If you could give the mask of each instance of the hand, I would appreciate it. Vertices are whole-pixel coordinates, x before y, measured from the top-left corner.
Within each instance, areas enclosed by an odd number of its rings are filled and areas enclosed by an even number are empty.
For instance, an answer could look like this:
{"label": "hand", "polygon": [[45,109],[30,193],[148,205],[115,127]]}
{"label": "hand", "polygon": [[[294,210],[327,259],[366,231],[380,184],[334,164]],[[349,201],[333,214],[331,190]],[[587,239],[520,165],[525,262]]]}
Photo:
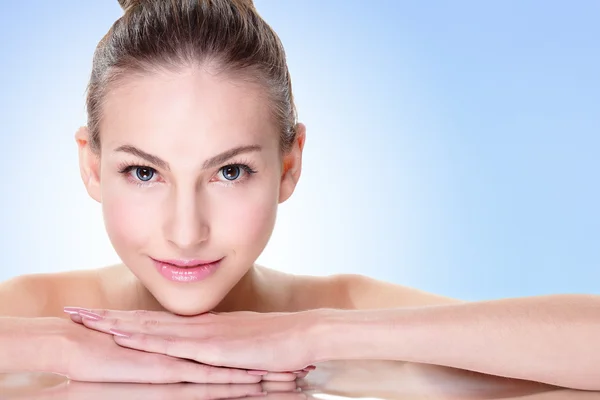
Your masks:
{"label": "hand", "polygon": [[71,315],[72,320],[83,324],[89,328],[114,335],[115,342],[124,347],[181,358],[189,359],[216,366],[278,372],[287,371],[310,370],[313,359],[312,353],[313,347],[309,341],[309,334],[315,323],[315,313],[264,313],[242,312],[217,314],[208,313],[192,317],[184,317],[164,312],[138,311],[84,310],[78,315]]}
{"label": "hand", "polygon": [[53,325],[48,327],[48,332],[58,344],[61,350],[61,360],[57,362],[58,366],[56,371],[52,371],[76,381],[97,382],[152,383],[174,383],[181,382],[204,383],[217,383],[221,384],[238,383],[252,384],[260,382],[262,378],[258,375],[253,375],[244,370],[211,366],[180,358],[176,358],[161,354],[144,352],[127,348],[116,344],[111,336],[88,329],[83,326],[64,319],[54,319]]}

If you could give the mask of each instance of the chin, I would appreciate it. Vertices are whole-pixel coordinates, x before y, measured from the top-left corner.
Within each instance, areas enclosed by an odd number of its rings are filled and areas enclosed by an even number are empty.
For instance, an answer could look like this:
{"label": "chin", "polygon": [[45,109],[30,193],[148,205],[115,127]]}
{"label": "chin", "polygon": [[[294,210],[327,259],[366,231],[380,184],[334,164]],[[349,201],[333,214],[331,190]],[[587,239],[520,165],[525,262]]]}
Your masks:
{"label": "chin", "polygon": [[212,311],[218,303],[218,299],[212,300],[204,298],[205,299],[200,299],[191,297],[171,295],[163,293],[163,296],[156,296],[156,298],[159,302],[167,311],[177,315],[186,316],[194,316],[206,313]]}

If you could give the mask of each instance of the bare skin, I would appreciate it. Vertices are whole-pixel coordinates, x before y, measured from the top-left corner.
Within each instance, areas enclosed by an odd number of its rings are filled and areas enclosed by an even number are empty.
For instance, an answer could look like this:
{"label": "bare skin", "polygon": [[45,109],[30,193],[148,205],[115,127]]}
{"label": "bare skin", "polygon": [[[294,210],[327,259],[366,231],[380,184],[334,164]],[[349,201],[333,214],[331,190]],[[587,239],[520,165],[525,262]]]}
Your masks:
{"label": "bare skin", "polygon": [[[220,312],[243,311],[268,312],[293,312],[321,308],[350,309],[365,309],[453,303],[457,300],[357,275],[310,276],[294,275],[255,265],[213,311]],[[74,306],[101,309],[166,311],[147,290],[124,264],[118,264],[98,269],[21,276],[0,284],[0,299],[7,299],[0,303],[0,316],[29,317],[51,317],[68,318],[62,308],[66,306]]]}
{"label": "bare skin", "polygon": [[[261,266],[256,264],[214,311],[293,312],[318,308],[361,309],[454,303],[460,300],[440,296],[358,275],[337,275],[324,277],[291,275]],[[75,306],[121,310],[132,310],[141,309],[159,311],[165,310],[139,282],[126,266],[119,264],[98,269],[24,276],[0,284],[0,299],[13,299],[9,301],[0,301],[0,316],[50,317],[69,318],[63,311],[63,306]],[[390,383],[400,379],[405,387],[407,383],[431,381],[426,390],[422,388],[416,389],[412,394],[439,390],[443,387],[453,387],[462,397],[478,386],[479,396],[468,396],[472,398],[495,398],[498,394],[512,391],[528,393],[545,392],[554,388],[546,385],[478,374],[471,372],[442,367],[414,364],[407,370],[408,362],[377,362],[366,369],[377,376],[347,379],[340,389],[338,385],[340,377],[357,373],[365,362],[325,363],[313,378],[307,377],[305,389],[345,395],[372,393],[373,389],[369,382],[382,381],[384,372],[390,375]],[[48,375],[42,375],[32,380],[29,388],[55,386],[44,383]],[[382,398],[402,398],[402,395],[386,393]],[[354,388],[350,383],[356,386],[359,381],[363,386]],[[379,371],[373,365],[382,365]]]}

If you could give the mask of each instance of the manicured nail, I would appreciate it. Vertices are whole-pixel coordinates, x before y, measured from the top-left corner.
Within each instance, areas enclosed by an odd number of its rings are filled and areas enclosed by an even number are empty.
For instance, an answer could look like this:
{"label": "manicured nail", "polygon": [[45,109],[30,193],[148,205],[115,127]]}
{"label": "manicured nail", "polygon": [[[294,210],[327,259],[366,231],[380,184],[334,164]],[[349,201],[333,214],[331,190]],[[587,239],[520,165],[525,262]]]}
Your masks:
{"label": "manicured nail", "polygon": [[114,329],[110,329],[109,332],[114,335],[119,337],[126,338],[130,338],[131,336],[130,334],[120,331]]}
{"label": "manicured nail", "polygon": [[90,311],[83,310],[79,310],[78,313],[82,318],[87,318],[96,321],[102,320],[103,319],[102,316],[99,315]]}
{"label": "manicured nail", "polygon": [[248,370],[247,372],[251,375],[258,375],[262,376],[267,374],[268,372],[269,371],[257,370]]}

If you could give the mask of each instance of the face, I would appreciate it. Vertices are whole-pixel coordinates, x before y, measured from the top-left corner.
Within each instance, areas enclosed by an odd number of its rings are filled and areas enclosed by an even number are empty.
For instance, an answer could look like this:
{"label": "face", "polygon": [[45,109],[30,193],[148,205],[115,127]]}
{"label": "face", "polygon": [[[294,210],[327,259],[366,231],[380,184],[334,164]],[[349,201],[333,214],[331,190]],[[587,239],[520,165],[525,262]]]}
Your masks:
{"label": "face", "polygon": [[278,131],[270,115],[269,104],[259,86],[234,81],[199,70],[136,77],[109,92],[105,100],[101,125],[101,151],[99,156],[90,150],[88,133],[85,128],[78,131],[82,177],[91,196],[102,204],[107,233],[118,255],[154,297],[169,311],[184,315],[195,315],[215,308],[249,270],[267,244],[274,226],[278,204],[290,197],[299,176],[304,133],[303,126],[290,154],[281,154]]}

